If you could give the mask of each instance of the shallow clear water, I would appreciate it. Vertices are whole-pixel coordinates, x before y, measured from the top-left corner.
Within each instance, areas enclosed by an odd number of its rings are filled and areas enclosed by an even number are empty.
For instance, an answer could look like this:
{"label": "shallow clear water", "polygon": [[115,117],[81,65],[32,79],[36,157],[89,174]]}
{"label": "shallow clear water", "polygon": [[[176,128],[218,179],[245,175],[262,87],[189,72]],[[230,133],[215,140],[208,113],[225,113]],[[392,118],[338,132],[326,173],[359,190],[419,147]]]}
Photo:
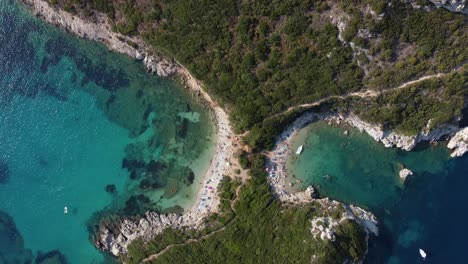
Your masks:
{"label": "shallow clear water", "polygon": [[[356,204],[369,209],[376,214],[380,221],[381,235],[371,241],[367,263],[423,263],[418,252],[419,246],[429,253],[428,263],[465,263],[464,250],[468,244],[465,239],[468,234],[468,227],[464,224],[468,216],[468,194],[465,189],[468,184],[468,158],[449,159],[447,148],[442,145],[437,147],[425,146],[409,152],[386,148],[369,137],[354,129],[345,128],[350,131],[349,137],[343,134],[345,129],[329,126],[323,122],[317,122],[302,130],[292,143],[293,150],[303,144],[305,149],[300,156],[291,157],[288,162],[288,168],[296,178],[304,181],[302,186],[294,186],[299,189],[311,184],[318,188],[321,196],[326,196],[342,201]],[[399,170],[403,166],[413,170],[414,174],[403,184],[398,175]]]}
{"label": "shallow clear water", "polygon": [[[147,75],[141,63],[111,52],[101,45],[74,38],[35,19],[25,10],[12,1],[0,1],[0,211],[4,217],[0,217],[0,263],[19,263],[18,257],[27,259],[38,253],[59,250],[70,263],[101,263],[105,258],[90,244],[88,227],[97,219],[95,215],[114,213],[130,215],[140,213],[148,209],[164,210],[188,207],[196,196],[197,188],[214,152],[214,132],[210,113],[175,82]],[[14,243],[15,250],[9,249],[11,240],[22,237],[25,243]],[[199,116],[199,119],[188,119],[183,116]],[[69,214],[64,214],[65,205]]]}

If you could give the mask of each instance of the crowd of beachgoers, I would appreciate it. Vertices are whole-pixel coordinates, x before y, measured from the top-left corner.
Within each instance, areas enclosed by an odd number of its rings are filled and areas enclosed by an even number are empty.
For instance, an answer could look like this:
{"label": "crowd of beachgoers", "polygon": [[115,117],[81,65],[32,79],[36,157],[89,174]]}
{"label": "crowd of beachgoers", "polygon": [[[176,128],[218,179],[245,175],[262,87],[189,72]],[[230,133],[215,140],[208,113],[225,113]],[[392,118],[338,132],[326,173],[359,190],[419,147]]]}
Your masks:
{"label": "crowd of beachgoers", "polygon": [[198,191],[197,197],[191,209],[185,213],[190,217],[197,221],[202,219],[211,213],[217,211],[219,203],[218,188],[219,184],[224,176],[230,176],[230,172],[237,162],[234,154],[240,146],[237,141],[239,139],[233,131],[227,113],[215,102],[211,98],[208,93],[203,90],[202,85],[199,81],[195,79],[185,67],[180,65],[177,72],[182,78],[182,82],[187,88],[192,90],[196,94],[203,98],[210,106],[213,112],[216,129],[216,150],[207,172],[203,179],[202,185]]}
{"label": "crowd of beachgoers", "polygon": [[219,197],[217,194],[217,189],[219,184],[223,177],[227,175],[231,166],[231,160],[233,157],[233,139],[232,137],[233,133],[229,124],[228,117],[225,112],[218,107],[217,106],[214,110],[216,117],[217,144],[215,154],[205,177],[204,177],[202,186],[200,187],[198,195],[194,205],[191,210],[199,211],[200,214],[205,215],[217,210],[219,203]]}
{"label": "crowd of beachgoers", "polygon": [[[288,171],[286,167],[288,157],[294,154],[295,150],[292,149],[291,142],[294,137],[300,129],[304,128],[308,124],[317,119],[319,115],[312,113],[308,113],[297,119],[289,126],[285,130],[278,138],[273,150],[267,154],[266,170],[268,174],[268,179],[271,187],[275,195],[283,202],[288,202],[295,203],[309,201],[311,193],[297,192],[289,188],[291,183],[288,179]],[[313,189],[308,188],[309,192],[313,192]]]}

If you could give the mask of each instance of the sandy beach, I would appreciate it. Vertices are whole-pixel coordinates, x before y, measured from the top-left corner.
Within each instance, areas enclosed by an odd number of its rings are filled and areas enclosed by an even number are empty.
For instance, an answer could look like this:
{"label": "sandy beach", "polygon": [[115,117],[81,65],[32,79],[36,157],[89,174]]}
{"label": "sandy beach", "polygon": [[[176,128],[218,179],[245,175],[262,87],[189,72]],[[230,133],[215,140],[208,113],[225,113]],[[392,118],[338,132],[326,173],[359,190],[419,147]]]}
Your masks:
{"label": "sandy beach", "polygon": [[[74,16],[62,10],[55,9],[43,0],[22,0],[23,3],[30,7],[33,13],[45,21],[77,36],[103,43],[110,49],[116,52],[127,55],[143,62],[150,73],[155,73],[162,77],[174,77],[180,79],[187,89],[191,89],[194,94],[202,98],[212,107],[216,128],[216,149],[207,173],[203,179],[196,199],[191,209],[186,211],[182,217],[182,226],[197,227],[203,218],[216,211],[219,203],[219,198],[217,194],[217,188],[224,175],[231,175],[228,170],[233,169],[233,164],[237,168],[237,161],[232,157],[240,144],[234,144],[238,139],[233,132],[226,112],[203,90],[201,82],[195,79],[189,71],[179,63],[158,54],[139,37],[129,37],[112,31],[106,16],[98,13],[93,21]],[[133,46],[127,43],[137,43],[138,49]]]}
{"label": "sandy beach", "polygon": [[281,133],[276,142],[274,149],[267,153],[267,161],[266,170],[268,174],[268,180],[273,191],[277,198],[283,202],[294,203],[299,203],[310,202],[313,193],[313,189],[311,186],[302,192],[296,192],[290,191],[288,179],[287,181],[288,173],[286,166],[287,160],[290,155],[293,155],[297,151],[292,149],[291,142],[299,130],[303,128],[308,124],[320,118],[317,114],[311,113],[306,113],[297,119]]}

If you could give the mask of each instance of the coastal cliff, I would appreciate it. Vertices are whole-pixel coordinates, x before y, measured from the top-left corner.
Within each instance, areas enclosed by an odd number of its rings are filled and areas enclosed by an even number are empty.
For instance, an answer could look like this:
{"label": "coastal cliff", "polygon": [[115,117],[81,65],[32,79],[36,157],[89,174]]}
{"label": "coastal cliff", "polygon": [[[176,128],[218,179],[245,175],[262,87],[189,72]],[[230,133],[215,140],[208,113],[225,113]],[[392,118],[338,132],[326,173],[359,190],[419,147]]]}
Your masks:
{"label": "coastal cliff", "polygon": [[362,132],[365,132],[375,140],[382,143],[386,147],[396,147],[408,151],[412,150],[419,142],[426,141],[432,142],[439,140],[445,136],[450,136],[458,132],[461,129],[455,124],[446,124],[430,130],[429,129],[421,131],[415,135],[407,135],[399,134],[394,131],[385,131],[381,126],[368,123],[362,120],[357,116],[352,114],[346,115],[333,115],[325,118],[339,124],[345,123],[358,129]]}
{"label": "coastal cliff", "polygon": [[102,221],[99,225],[99,229],[94,238],[94,244],[99,250],[111,252],[115,256],[119,256],[127,253],[127,248],[134,240],[139,239],[146,241],[153,239],[156,235],[161,234],[166,228],[179,229],[189,228],[194,229],[198,229],[203,228],[203,218],[190,213],[181,215],[177,214],[160,214],[156,212],[146,212],[146,214],[140,217],[126,218],[120,219],[116,222],[112,220],[108,222]]}

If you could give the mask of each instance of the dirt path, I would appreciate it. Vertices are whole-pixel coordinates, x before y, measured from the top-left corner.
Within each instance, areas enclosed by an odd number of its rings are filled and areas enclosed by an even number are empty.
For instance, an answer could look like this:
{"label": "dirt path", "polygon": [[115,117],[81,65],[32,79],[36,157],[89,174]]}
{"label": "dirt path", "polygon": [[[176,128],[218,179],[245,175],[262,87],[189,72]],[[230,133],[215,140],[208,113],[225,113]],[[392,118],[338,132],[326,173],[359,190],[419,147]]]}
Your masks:
{"label": "dirt path", "polygon": [[162,255],[174,247],[183,246],[192,243],[197,242],[201,240],[206,239],[216,234],[225,230],[225,228],[229,226],[237,217],[237,213],[234,207],[235,203],[239,200],[239,194],[240,190],[243,186],[243,184],[242,184],[237,187],[235,194],[236,192],[236,197],[235,199],[231,201],[230,205],[232,210],[233,210],[236,215],[230,220],[228,224],[227,224],[221,228],[213,231],[209,233],[198,238],[193,239],[189,239],[181,243],[171,244],[167,246],[163,249],[157,253],[151,255],[142,261],[142,263],[144,263],[155,260]]}
{"label": "dirt path", "polygon": [[324,102],[333,99],[343,99],[351,97],[358,97],[362,98],[375,97],[385,93],[403,89],[411,85],[427,80],[437,78],[441,78],[452,72],[462,70],[465,64],[463,64],[446,73],[441,73],[423,76],[415,80],[409,81],[402,84],[396,87],[380,90],[370,90],[370,89],[362,91],[354,92],[343,95],[336,95],[327,97],[310,103],[302,104],[290,107],[286,110],[282,112],[269,117],[267,118],[273,118],[282,115],[299,108],[307,108],[311,107],[318,106]]}

